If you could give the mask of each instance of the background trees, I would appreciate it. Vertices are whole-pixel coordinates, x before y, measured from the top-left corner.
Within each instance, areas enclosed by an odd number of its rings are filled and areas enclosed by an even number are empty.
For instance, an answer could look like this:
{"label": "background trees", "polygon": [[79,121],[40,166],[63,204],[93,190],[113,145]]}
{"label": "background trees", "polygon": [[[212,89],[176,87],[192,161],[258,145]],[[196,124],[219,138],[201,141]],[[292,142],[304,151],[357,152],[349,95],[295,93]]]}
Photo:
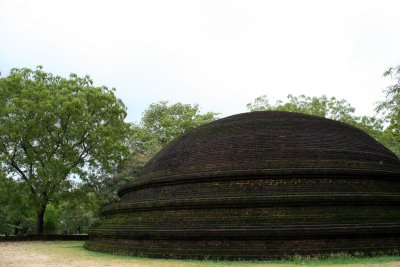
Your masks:
{"label": "background trees", "polygon": [[196,104],[194,105],[178,103],[170,104],[166,101],[161,101],[150,105],[143,113],[141,121],[133,127],[132,133],[129,144],[130,152],[130,156],[123,166],[116,175],[106,177],[96,185],[102,193],[102,202],[105,204],[117,199],[117,190],[124,184],[136,178],[142,168],[149,159],[170,141],[183,134],[199,126],[210,122],[216,119],[217,113],[211,112],[201,113],[200,107]]}
{"label": "background trees", "polygon": [[34,232],[35,228],[35,214],[32,209],[27,186],[12,179],[6,177],[5,173],[0,173],[0,234],[7,235],[26,235]]}
{"label": "background trees", "polygon": [[139,126],[144,130],[162,145],[164,145],[178,136],[196,127],[214,120],[217,114],[213,112],[208,112],[204,114],[200,114],[200,109],[198,105],[194,105],[178,103],[168,105],[168,101],[162,101],[160,102],[151,104],[145,111]]}
{"label": "background trees", "polygon": [[356,118],[354,114],[355,110],[345,99],[339,100],[334,97],[329,98],[324,95],[320,97],[311,97],[303,95],[298,96],[288,95],[286,101],[279,100],[274,104],[270,104],[268,99],[265,95],[255,99],[253,103],[246,104],[249,111],[274,110],[295,112],[313,115],[328,118],[345,122],[353,122]]}
{"label": "background trees", "polygon": [[386,128],[385,126],[384,132],[386,140],[385,141],[392,150],[400,156],[400,92],[400,66],[389,68],[384,74],[384,76],[389,77],[394,80],[394,84],[385,89],[386,99],[378,103],[376,110],[382,115]]}
{"label": "background trees", "polygon": [[35,209],[37,225],[36,229],[38,233],[43,233],[44,215],[48,204],[55,201],[60,194],[70,189],[76,180],[87,180],[100,174],[111,172],[124,160],[128,152],[127,142],[130,132],[130,124],[123,122],[126,115],[126,109],[122,101],[115,97],[114,90],[106,87],[94,87],[91,79],[87,76],[81,78],[72,73],[69,78],[65,78],[46,73],[39,66],[36,70],[24,69],[13,69],[8,77],[0,78],[0,159],[1,165],[11,177],[24,182],[30,193],[30,200]]}

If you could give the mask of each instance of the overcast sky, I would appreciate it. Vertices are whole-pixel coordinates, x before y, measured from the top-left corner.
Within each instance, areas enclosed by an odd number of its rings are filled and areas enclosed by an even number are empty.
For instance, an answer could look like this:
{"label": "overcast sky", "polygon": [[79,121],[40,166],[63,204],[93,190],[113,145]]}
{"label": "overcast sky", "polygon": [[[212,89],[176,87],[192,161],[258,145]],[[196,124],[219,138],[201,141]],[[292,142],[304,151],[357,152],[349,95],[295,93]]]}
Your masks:
{"label": "overcast sky", "polygon": [[384,99],[383,90],[391,81],[381,75],[388,67],[400,64],[400,1],[395,0],[357,1],[345,0],[317,1],[253,1],[249,0],[237,1],[150,1],[132,1],[38,0],[32,1],[0,0],[0,69],[4,78],[13,67],[34,67],[41,64],[46,71],[65,76],[72,72],[82,75],[89,74],[97,84],[117,88],[116,93],[128,107],[128,121],[139,121],[141,114],[150,103],[163,100],[201,105],[202,112],[211,111],[221,113],[220,117],[247,111],[245,105],[261,95],[266,95],[273,100],[285,98],[287,94],[318,96],[324,95],[347,99],[356,108],[359,115],[373,115],[374,102]]}

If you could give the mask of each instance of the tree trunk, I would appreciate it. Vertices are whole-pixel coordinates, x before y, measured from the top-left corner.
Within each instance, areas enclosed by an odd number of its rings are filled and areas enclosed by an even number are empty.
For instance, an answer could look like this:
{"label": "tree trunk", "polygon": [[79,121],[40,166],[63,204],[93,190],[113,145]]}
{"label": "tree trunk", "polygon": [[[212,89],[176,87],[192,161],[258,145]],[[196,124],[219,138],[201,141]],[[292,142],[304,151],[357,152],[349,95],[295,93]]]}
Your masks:
{"label": "tree trunk", "polygon": [[37,222],[36,233],[39,234],[43,234],[44,232],[44,216],[47,204],[42,204],[38,206],[37,213]]}

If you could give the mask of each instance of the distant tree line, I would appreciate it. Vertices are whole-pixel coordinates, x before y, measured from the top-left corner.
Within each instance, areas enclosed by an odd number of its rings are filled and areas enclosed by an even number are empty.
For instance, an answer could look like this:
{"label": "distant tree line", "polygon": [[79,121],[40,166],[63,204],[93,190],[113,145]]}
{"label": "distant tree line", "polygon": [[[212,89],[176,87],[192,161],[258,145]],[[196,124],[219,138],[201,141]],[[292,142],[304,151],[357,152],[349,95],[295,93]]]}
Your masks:
{"label": "distant tree line", "polygon": [[[170,141],[198,126],[215,120],[219,114],[212,112],[202,113],[199,106],[179,103],[170,104],[166,101],[151,104],[143,113],[140,123],[125,123],[126,108],[122,101],[114,96],[114,90],[104,86],[96,87],[88,76],[82,77],[72,74],[67,78],[51,75],[39,67],[35,70],[25,69],[13,69],[8,77],[0,78],[0,235],[24,235],[32,233],[44,233],[75,234],[84,233],[98,222],[101,208],[105,205],[118,200],[117,191],[120,186],[135,179],[146,162]],[[381,142],[398,155],[400,155],[400,66],[388,69],[384,75],[393,78],[394,84],[385,90],[386,98],[377,104],[375,116],[356,116],[354,108],[347,101],[325,96],[313,97],[303,95],[297,96],[289,95],[286,100],[279,100],[272,104],[266,96],[260,96],[246,106],[249,111],[276,110],[305,113],[341,121],[362,129]]]}
{"label": "distant tree line", "polygon": [[368,133],[395,153],[400,157],[400,65],[386,71],[383,76],[389,76],[394,80],[394,84],[385,89],[386,99],[377,103],[375,110],[376,114],[373,116],[356,116],[354,107],[344,99],[339,100],[334,97],[328,97],[324,95],[320,97],[313,97],[302,95],[298,96],[288,95],[286,101],[278,100],[272,105],[266,95],[257,98],[251,103],[247,103],[247,109],[251,111],[274,110],[296,112],[318,116],[340,121],[352,125],[361,129]]}

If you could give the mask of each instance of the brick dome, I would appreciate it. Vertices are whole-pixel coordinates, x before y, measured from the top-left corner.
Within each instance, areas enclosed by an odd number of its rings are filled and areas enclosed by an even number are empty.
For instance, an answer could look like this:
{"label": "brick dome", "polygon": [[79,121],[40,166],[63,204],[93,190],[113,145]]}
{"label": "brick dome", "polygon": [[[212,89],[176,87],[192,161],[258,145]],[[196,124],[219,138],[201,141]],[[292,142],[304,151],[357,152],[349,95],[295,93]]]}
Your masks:
{"label": "brick dome", "polygon": [[400,171],[400,161],[394,154],[363,131],[349,125],[340,122],[319,117],[296,113],[286,112],[271,112],[255,112],[236,115],[221,119],[197,128],[175,140],[148,162],[138,180],[151,180],[178,179],[183,177],[200,178],[215,174],[228,176],[249,173],[316,173],[326,172],[345,173],[353,172]]}
{"label": "brick dome", "polygon": [[278,258],[284,255],[326,253],[344,251],[350,252],[361,251],[366,253],[400,248],[400,179],[400,161],[394,154],[363,131],[343,123],[323,118],[296,113],[267,111],[239,114],[215,121],[195,129],[171,142],[147,163],[138,179],[122,188],[119,192],[121,198],[118,203],[107,207],[103,210],[104,217],[101,226],[90,231],[90,239],[85,246],[92,250],[159,257],[216,258],[251,259]]}

